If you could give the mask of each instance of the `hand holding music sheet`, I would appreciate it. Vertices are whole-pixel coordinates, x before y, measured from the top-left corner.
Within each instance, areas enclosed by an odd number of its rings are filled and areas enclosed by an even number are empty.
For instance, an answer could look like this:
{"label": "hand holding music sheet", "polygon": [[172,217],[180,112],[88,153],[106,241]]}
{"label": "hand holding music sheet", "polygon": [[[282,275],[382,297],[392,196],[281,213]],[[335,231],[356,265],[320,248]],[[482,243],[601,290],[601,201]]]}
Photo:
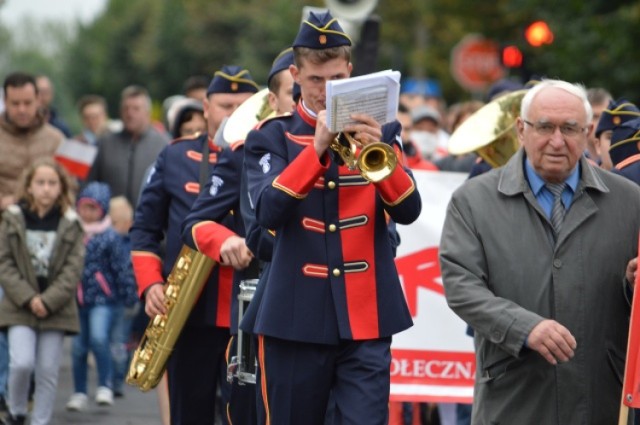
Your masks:
{"label": "hand holding music sheet", "polygon": [[346,125],[356,122],[349,116],[354,113],[363,113],[371,116],[381,125],[392,121],[396,118],[400,86],[400,72],[388,70],[346,79],[326,81],[326,99],[327,125],[332,132],[341,132]]}

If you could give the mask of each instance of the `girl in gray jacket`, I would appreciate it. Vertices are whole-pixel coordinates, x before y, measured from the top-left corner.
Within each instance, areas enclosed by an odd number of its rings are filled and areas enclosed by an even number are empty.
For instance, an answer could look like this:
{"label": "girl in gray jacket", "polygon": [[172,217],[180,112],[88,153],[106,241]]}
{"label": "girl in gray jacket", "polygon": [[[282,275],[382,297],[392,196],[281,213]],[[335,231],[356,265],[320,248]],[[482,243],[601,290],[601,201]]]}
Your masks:
{"label": "girl in gray jacket", "polygon": [[35,372],[35,391],[31,425],[46,425],[50,422],[53,410],[64,335],[78,332],[78,319],[74,296],[83,266],[84,247],[82,229],[73,210],[68,178],[62,167],[51,159],[44,159],[36,162],[26,170],[18,205],[11,205],[3,214],[0,226],[0,281],[5,293],[0,305],[0,328],[7,330],[9,347],[9,378],[8,387],[9,411],[8,424],[25,424],[31,373]]}

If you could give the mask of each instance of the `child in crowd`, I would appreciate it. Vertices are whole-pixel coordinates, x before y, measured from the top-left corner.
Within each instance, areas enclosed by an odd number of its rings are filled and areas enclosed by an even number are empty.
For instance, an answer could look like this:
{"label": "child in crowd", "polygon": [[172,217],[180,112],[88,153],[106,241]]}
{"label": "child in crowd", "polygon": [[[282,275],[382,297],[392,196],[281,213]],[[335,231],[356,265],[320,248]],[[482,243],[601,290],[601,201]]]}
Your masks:
{"label": "child in crowd", "polygon": [[80,333],[73,339],[72,358],[74,385],[75,390],[65,407],[72,411],[81,411],[87,409],[87,356],[90,348],[94,356],[98,374],[98,385],[95,395],[95,400],[98,405],[109,406],[113,404],[112,378],[111,335],[114,317],[118,312],[121,304],[126,303],[130,306],[135,303],[136,288],[128,253],[120,236],[112,227],[109,213],[110,190],[108,184],[97,182],[91,182],[80,193],[76,206],[85,235],[86,254],[81,284],[78,288],[77,300],[79,305]]}
{"label": "child in crowd", "polygon": [[[125,377],[127,372],[130,355],[130,336],[132,324],[134,318],[140,305],[135,291],[126,294],[131,297],[126,304],[131,306],[126,308],[124,303],[120,303],[117,308],[119,311],[114,316],[114,320],[111,338],[112,342],[111,344],[113,375],[113,392],[115,397],[122,397],[124,394],[123,390]],[[126,253],[127,261],[131,268],[130,255],[131,248],[128,233],[133,223],[133,208],[127,199],[123,196],[117,196],[110,200],[109,214],[114,230],[121,236],[123,243],[123,248]]]}
{"label": "child in crowd", "polygon": [[48,425],[53,413],[64,334],[78,332],[78,318],[76,305],[73,301],[76,287],[82,273],[84,250],[82,229],[73,209],[68,177],[60,165],[51,159],[40,159],[26,170],[17,205],[10,205],[4,213],[0,227],[0,280],[4,290],[4,297],[0,303],[0,327],[8,331],[9,355],[9,374],[8,393],[9,415],[5,422],[12,425],[25,423],[28,407],[28,396],[31,376],[35,371],[35,389],[33,409],[30,424],[35,425]]}

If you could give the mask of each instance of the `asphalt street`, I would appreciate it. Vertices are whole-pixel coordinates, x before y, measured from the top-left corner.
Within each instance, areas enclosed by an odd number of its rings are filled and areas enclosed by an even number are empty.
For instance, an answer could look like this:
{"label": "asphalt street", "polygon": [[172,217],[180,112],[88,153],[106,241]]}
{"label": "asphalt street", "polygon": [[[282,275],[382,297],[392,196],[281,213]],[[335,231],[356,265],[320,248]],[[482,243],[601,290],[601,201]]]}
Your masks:
{"label": "asphalt street", "polygon": [[73,385],[70,348],[71,344],[71,337],[66,337],[64,345],[64,351],[59,380],[55,409],[51,425],[161,425],[157,399],[155,390],[144,393],[136,388],[126,385],[123,398],[116,398],[112,407],[100,407],[94,401],[96,383],[96,371],[94,367],[89,369],[89,395],[90,401],[88,410],[84,412],[67,412],[65,406],[70,396],[73,392]]}

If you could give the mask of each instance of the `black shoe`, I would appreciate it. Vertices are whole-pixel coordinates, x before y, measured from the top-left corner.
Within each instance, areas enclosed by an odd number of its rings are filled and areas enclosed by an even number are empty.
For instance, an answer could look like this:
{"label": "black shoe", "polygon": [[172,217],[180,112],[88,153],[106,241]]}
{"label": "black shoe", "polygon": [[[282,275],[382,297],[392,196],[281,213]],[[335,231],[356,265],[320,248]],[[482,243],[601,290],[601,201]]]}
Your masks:
{"label": "black shoe", "polygon": [[124,396],[124,392],[121,390],[114,390],[113,393],[114,398],[123,398]]}
{"label": "black shoe", "polygon": [[8,410],[5,398],[2,396],[0,396],[0,412],[8,412]]}
{"label": "black shoe", "polygon": [[26,416],[22,415],[18,415],[14,417],[13,416],[9,414],[4,420],[5,421],[1,423],[4,425],[24,425],[26,420]]}

